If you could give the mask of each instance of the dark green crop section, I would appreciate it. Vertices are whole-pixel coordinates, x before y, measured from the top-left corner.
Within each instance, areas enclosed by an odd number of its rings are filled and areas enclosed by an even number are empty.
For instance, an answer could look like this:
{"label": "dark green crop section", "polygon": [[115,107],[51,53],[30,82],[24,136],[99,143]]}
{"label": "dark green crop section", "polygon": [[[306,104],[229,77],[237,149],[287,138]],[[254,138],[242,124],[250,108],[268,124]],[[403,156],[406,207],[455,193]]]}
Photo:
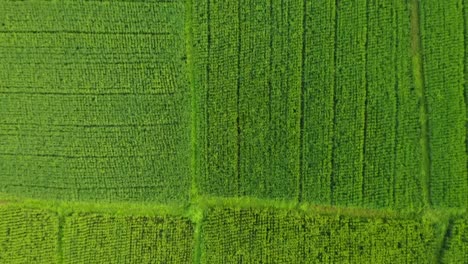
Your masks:
{"label": "dark green crop section", "polygon": [[467,0],[463,0],[463,17],[464,25],[463,29],[465,44],[464,49],[465,47],[464,62],[464,73],[463,71],[464,77],[464,86],[463,84],[464,92],[465,106],[466,112],[465,129],[466,127],[465,140],[465,150],[468,154],[468,108],[466,105],[468,102],[468,4]]}
{"label": "dark green crop section", "polygon": [[430,202],[437,207],[455,207],[466,206],[468,196],[467,165],[465,141],[466,135],[466,109],[464,98],[464,22],[461,0],[454,0],[441,2],[436,0],[421,1],[421,28],[422,46],[424,57],[423,65],[428,119],[428,133],[429,149],[425,150],[430,152],[430,175],[429,182]]}
{"label": "dark green crop section", "polygon": [[367,21],[366,1],[360,0],[353,0],[349,1],[338,1],[337,12],[335,54],[336,59],[335,63],[334,122],[333,153],[332,159],[333,169],[331,182],[332,194],[332,205],[361,205],[363,198],[363,180],[364,134],[366,127],[366,92],[367,88],[366,77],[366,55]]}
{"label": "dark green crop section", "polygon": [[200,14],[204,16],[202,21],[194,29],[194,55],[200,61],[196,65],[194,75],[199,75],[199,85],[196,91],[201,94],[199,104],[203,104],[204,114],[200,120],[203,124],[201,130],[204,136],[201,146],[206,152],[201,155],[205,155],[204,162],[201,166],[204,170],[200,175],[198,182],[200,193],[206,193],[219,196],[233,196],[239,194],[238,155],[239,146],[238,141],[238,95],[237,91],[239,59],[238,51],[239,21],[237,2],[232,0],[222,2],[209,0],[205,3],[201,1],[195,1],[195,11],[193,17],[201,20]]}
{"label": "dark green crop section", "polygon": [[386,207],[407,208],[419,208],[424,204],[426,183],[421,171],[423,154],[421,145],[420,100],[421,95],[416,91],[413,76],[411,60],[409,55],[412,51],[410,29],[411,31],[410,19],[411,15],[408,4],[403,1],[390,1],[383,3],[379,1],[369,0],[367,7],[366,73],[366,99],[365,122],[363,180],[363,205],[382,208]]}
{"label": "dark green crop section", "polygon": [[396,48],[398,44],[395,32],[397,28],[396,13],[396,5],[391,1],[383,3],[376,0],[368,0],[367,17],[367,27],[366,62],[366,77],[367,85],[365,117],[365,136],[363,182],[363,204],[379,207],[388,207],[393,205],[393,196],[395,160],[396,124],[396,100],[397,96],[396,83],[397,74],[396,59]]}
{"label": "dark green crop section", "polygon": [[193,226],[188,219],[177,217],[122,216],[94,213],[75,213],[70,216],[66,217],[64,222],[62,243],[64,263],[190,263],[192,258],[193,236]]}
{"label": "dark green crop section", "polygon": [[206,263],[427,263],[433,261],[435,250],[435,235],[433,225],[419,220],[376,218],[353,218],[335,215],[330,216],[306,214],[295,211],[263,209],[242,209],[214,208],[208,210],[202,224],[203,239],[202,244],[203,252],[201,262]]}
{"label": "dark green crop section", "polygon": [[37,209],[29,209],[14,205],[1,203],[0,208],[0,263],[27,263],[50,264],[59,263],[58,253],[59,249],[58,246],[59,218],[56,214],[47,210]]}
{"label": "dark green crop section", "polygon": [[322,1],[306,1],[304,26],[303,91],[302,98],[303,102],[302,117],[303,121],[302,140],[302,199],[306,201],[330,204],[331,200],[332,155],[334,119],[335,52],[336,28],[336,10],[335,1],[324,0]]}
{"label": "dark green crop section", "polygon": [[2,173],[1,191],[30,197],[72,200],[139,201],[155,201],[169,203],[187,201],[191,182],[190,173],[190,86],[186,75],[185,8],[183,0],[167,3],[66,1],[62,3],[45,1],[20,2],[16,1],[2,1],[0,12],[0,166]]}

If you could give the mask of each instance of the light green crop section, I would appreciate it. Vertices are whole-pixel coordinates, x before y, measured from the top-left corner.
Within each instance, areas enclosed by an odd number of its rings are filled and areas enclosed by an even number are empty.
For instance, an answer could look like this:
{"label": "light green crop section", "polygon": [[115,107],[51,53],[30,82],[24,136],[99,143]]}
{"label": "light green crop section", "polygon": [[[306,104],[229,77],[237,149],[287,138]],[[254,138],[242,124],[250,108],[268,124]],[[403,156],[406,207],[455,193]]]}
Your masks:
{"label": "light green crop section", "polygon": [[424,198],[422,194],[426,184],[422,175],[421,125],[419,120],[420,98],[414,88],[411,58],[410,7],[405,1],[348,1],[344,2],[326,1],[306,1],[304,31],[303,107],[302,152],[302,200],[320,204],[353,205],[378,208],[391,207],[421,208]]}
{"label": "light green crop section", "polygon": [[184,209],[177,207],[152,204],[118,203],[69,202],[25,199],[2,196],[0,204],[0,263],[160,263],[190,263],[193,257],[194,239],[194,223],[190,218],[194,215]]}
{"label": "light green crop section", "polygon": [[[133,33],[153,34],[173,32],[181,29],[177,26],[181,18],[180,12],[184,5],[181,0],[167,1],[115,1],[111,2],[103,1],[64,1],[59,3],[51,1],[30,1],[22,2],[6,0],[2,0],[2,14],[1,32],[45,32],[68,31],[95,33],[114,33],[118,34]],[[56,23],[59,21],[63,23]]]}
{"label": "light green crop section", "polygon": [[92,213],[75,213],[70,216],[66,217],[64,222],[62,243],[64,263],[190,263],[192,258],[193,236],[193,226],[189,220],[177,217],[170,217],[128,216]]}
{"label": "light green crop section", "polygon": [[241,194],[255,196],[260,198],[283,199],[296,200],[298,189],[299,166],[301,83],[303,20],[303,4],[299,1],[273,1],[261,7],[245,0],[240,2],[240,39],[239,90],[239,143],[240,149],[239,166],[240,188]]}
{"label": "light green crop section", "polygon": [[454,0],[441,2],[436,0],[421,1],[420,9],[422,46],[425,92],[427,106],[428,124],[428,137],[429,145],[426,151],[430,151],[430,172],[429,183],[430,201],[436,207],[458,207],[467,205],[468,195],[467,165],[465,141],[466,135],[466,108],[464,98],[464,20],[461,0]]}
{"label": "light green crop section", "polygon": [[442,251],[442,263],[461,263],[465,262],[468,257],[468,225],[466,219],[456,219],[449,224],[446,235],[444,239],[444,251]]}
{"label": "light green crop section", "polygon": [[57,214],[40,208],[34,209],[29,209],[15,205],[3,204],[0,205],[0,263],[27,263],[50,264],[59,263],[58,252],[59,251],[58,244],[59,220]]}
{"label": "light green crop section", "polygon": [[216,208],[207,210],[202,226],[203,238],[202,244],[203,254],[201,263],[416,263],[427,263],[432,261],[435,251],[434,245],[435,235],[432,225],[419,220],[374,218],[353,218],[335,215],[315,215],[302,213],[295,211],[263,209],[242,209]]}
{"label": "light green crop section", "polygon": [[296,1],[273,1],[264,5],[256,5],[248,1],[195,2],[194,17],[198,22],[193,29],[193,50],[195,82],[199,85],[195,95],[202,100],[197,103],[201,125],[197,127],[204,136],[198,136],[205,144],[198,143],[206,156],[200,157],[206,163],[201,165],[198,182],[200,193],[218,196],[228,196],[249,195],[265,198],[295,200],[298,194],[300,143],[301,83],[303,18],[303,4]]}
{"label": "light green crop section", "polygon": [[76,200],[183,202],[187,202],[191,182],[190,171],[190,89],[186,74],[185,17],[184,1],[162,2],[131,2],[67,1],[63,2],[35,1],[28,2],[2,1],[0,13],[0,149],[1,191],[37,198]]}

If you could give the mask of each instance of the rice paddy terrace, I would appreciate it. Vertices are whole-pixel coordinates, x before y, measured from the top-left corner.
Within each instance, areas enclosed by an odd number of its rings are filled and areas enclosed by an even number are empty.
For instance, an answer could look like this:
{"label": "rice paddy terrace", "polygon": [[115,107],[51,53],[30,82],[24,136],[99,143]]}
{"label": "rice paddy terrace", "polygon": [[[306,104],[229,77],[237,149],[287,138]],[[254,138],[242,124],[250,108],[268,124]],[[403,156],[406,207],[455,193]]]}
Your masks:
{"label": "rice paddy terrace", "polygon": [[129,1],[73,0],[57,1],[35,0],[0,0],[0,263],[465,263],[468,258],[468,193],[467,154],[468,0],[258,0],[165,0]]}

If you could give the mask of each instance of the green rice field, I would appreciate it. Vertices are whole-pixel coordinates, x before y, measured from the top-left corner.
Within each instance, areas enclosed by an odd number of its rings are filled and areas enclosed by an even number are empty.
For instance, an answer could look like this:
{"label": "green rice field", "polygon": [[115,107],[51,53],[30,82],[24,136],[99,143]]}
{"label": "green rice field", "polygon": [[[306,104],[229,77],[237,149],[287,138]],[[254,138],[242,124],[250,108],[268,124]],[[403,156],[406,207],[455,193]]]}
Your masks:
{"label": "green rice field", "polygon": [[0,263],[382,263],[466,263],[468,258],[468,162],[467,158],[468,108],[468,0],[139,0],[135,1],[83,0],[0,0]]}

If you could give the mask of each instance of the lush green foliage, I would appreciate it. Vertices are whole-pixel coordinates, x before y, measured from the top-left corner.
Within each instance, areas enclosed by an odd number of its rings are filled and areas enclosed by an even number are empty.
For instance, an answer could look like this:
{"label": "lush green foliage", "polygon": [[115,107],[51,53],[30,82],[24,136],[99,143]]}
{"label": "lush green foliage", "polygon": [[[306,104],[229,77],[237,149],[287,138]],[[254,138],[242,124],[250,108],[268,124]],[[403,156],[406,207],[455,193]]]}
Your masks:
{"label": "lush green foliage", "polygon": [[[393,17],[397,22],[397,27],[395,33],[396,57],[394,60],[396,78],[394,83],[396,90],[396,115],[395,132],[396,140],[395,145],[393,190],[394,207],[414,209],[420,208],[427,204],[427,185],[422,171],[424,154],[421,140],[423,135],[420,116],[426,110],[422,106],[421,101],[422,95],[419,89],[416,88],[421,71],[419,64],[415,63],[408,57],[409,49],[414,58],[420,59],[421,54],[421,50],[417,48],[417,43],[414,39],[419,39],[418,28],[418,23],[413,14],[417,13],[417,10],[412,14],[406,1],[395,1],[395,13]],[[416,9],[413,5],[411,9]]]}
{"label": "lush green foliage", "polygon": [[[453,173],[455,161],[441,151],[440,159],[433,148],[442,149],[437,142],[445,142],[447,137],[437,129],[446,129],[445,121],[435,122],[439,114],[450,114],[458,130],[463,126],[464,107],[458,104],[450,106],[431,94],[438,86],[432,87],[432,79],[444,72],[430,73],[431,62],[448,52],[449,47],[442,51],[430,49],[430,43],[442,40],[419,34],[419,25],[428,19],[422,12],[420,21],[419,6],[396,0],[387,2],[354,0],[341,2],[325,1],[306,2],[303,8],[296,2],[277,3],[273,1],[266,5],[252,5],[237,1],[195,3],[195,18],[193,54],[195,61],[193,71],[195,82],[197,146],[197,186],[200,194],[215,196],[244,196],[301,201],[340,206],[352,205],[379,208],[405,208],[411,210],[437,204],[439,193],[452,197],[452,206],[462,205],[465,194],[462,190],[467,188],[466,174],[461,165],[465,157],[464,145],[459,142],[465,138],[464,133],[455,132],[453,147],[459,158],[456,163],[461,170]],[[446,95],[463,101],[459,86],[451,85]],[[444,175],[438,176],[439,162],[449,166]],[[458,27],[452,35],[459,37],[464,32]],[[455,117],[443,109],[458,111]],[[420,10],[431,4],[427,1]],[[444,104],[440,108],[431,104]],[[302,22],[296,16],[304,16]]]}
{"label": "lush green foliage", "polygon": [[60,263],[191,263],[193,252],[193,224],[187,217],[165,214],[163,208],[138,208],[109,206],[101,208],[87,205],[51,205],[46,202],[37,204],[29,202],[2,201],[0,208],[0,263],[42,263],[47,264]]}
{"label": "lush green foliage", "polygon": [[300,130],[300,113],[301,95],[302,3],[295,1],[273,1],[267,4],[252,4],[248,1],[230,1],[197,3],[195,18],[201,14],[209,13],[195,28],[195,58],[204,60],[205,66],[195,64],[195,75],[204,76],[196,90],[202,94],[199,98],[205,112],[199,114],[206,127],[200,127],[201,133],[206,133],[201,148],[206,154],[198,182],[200,191],[209,195],[224,196],[250,195],[265,198],[295,199],[298,191]]}
{"label": "lush green foliage", "polygon": [[321,0],[323,1],[307,1],[305,12],[304,28],[303,81],[303,98],[302,111],[303,119],[302,142],[302,159],[301,163],[302,169],[302,199],[306,201],[312,201],[324,204],[331,204],[331,190],[332,160],[334,121],[335,52],[336,28],[336,10],[335,1]]}
{"label": "lush green foliage", "polygon": [[320,215],[306,214],[288,210],[215,208],[207,211],[206,219],[202,225],[203,238],[202,245],[202,263],[430,263],[434,256],[434,231],[430,224],[425,224],[418,220],[374,218],[355,218],[333,215]]}
{"label": "lush green foliage", "polygon": [[193,227],[191,222],[187,219],[176,217],[119,216],[93,213],[80,213],[66,217],[64,221],[62,242],[64,263],[181,263],[188,263],[192,260],[193,236]]}
{"label": "lush green foliage", "polygon": [[185,67],[186,54],[184,28],[185,14],[183,1],[169,3],[68,1],[64,2],[34,1],[30,2],[2,1],[0,11],[0,143],[0,163],[1,177],[0,190],[29,197],[80,200],[181,202],[187,200],[190,186],[190,92]]}
{"label": "lush green foliage", "polygon": [[59,230],[59,219],[57,214],[44,210],[38,208],[34,209],[29,209],[23,208],[14,204],[8,204],[3,202],[0,205],[0,263],[51,263],[49,264],[59,263],[58,252],[58,241],[57,237]]}
{"label": "lush green foliage", "polygon": [[315,0],[311,1],[281,0],[259,1],[247,0],[31,1],[0,0],[0,198],[0,263],[274,263],[402,263],[463,262],[467,253],[466,209],[468,194],[466,144],[468,44],[466,31],[468,0]]}
{"label": "lush green foliage", "polygon": [[434,0],[421,1],[421,36],[424,55],[424,75],[425,95],[427,103],[429,133],[430,171],[429,187],[431,204],[437,207],[466,207],[468,199],[467,163],[465,142],[466,136],[466,107],[464,97],[464,24],[461,0],[440,1]]}
{"label": "lush green foliage", "polygon": [[467,219],[457,219],[452,222],[450,222],[447,231],[445,239],[444,249],[442,259],[443,263],[464,263],[468,258],[468,226]]}

